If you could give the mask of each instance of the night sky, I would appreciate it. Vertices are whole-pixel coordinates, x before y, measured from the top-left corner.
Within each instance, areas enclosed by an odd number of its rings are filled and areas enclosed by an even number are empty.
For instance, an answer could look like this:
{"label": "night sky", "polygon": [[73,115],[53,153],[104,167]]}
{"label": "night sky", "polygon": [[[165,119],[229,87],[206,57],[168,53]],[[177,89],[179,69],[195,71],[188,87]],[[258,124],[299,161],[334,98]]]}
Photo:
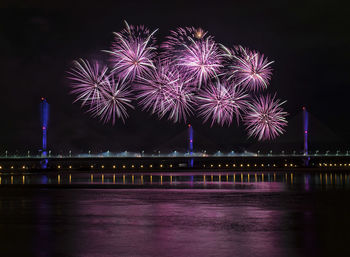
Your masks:
{"label": "night sky", "polygon": [[345,149],[350,140],[349,96],[350,40],[350,9],[346,1],[277,1],[211,1],[207,3],[203,1],[139,1],[116,1],[97,7],[82,0],[73,5],[68,1],[60,1],[60,6],[49,6],[47,1],[38,2],[32,1],[1,3],[0,20],[0,83],[1,87],[0,102],[0,151],[23,152],[30,150],[35,154],[40,148],[40,128],[39,105],[41,97],[46,97],[52,108],[48,133],[49,147],[55,153],[66,153],[70,148],[74,152],[127,150],[131,151],[185,149],[186,124],[174,124],[142,112],[137,108],[129,113],[130,117],[125,124],[104,125],[81,110],[79,104],[74,104],[66,74],[74,59],[82,58],[99,60],[108,57],[100,50],[109,49],[113,37],[112,32],[123,29],[123,19],[134,25],[143,24],[152,29],[160,28],[157,37],[159,42],[168,34],[169,30],[181,26],[202,27],[215,37],[216,41],[228,46],[240,44],[263,53],[275,62],[273,66],[274,72],[268,92],[276,92],[279,98],[287,100],[285,106],[290,124],[285,134],[273,142],[261,144],[255,139],[248,139],[243,126],[220,127],[203,124],[201,120],[194,117],[190,119],[195,131],[195,150],[223,150],[290,149],[301,150],[302,134],[301,108],[305,105],[311,113],[310,130],[311,149]]}

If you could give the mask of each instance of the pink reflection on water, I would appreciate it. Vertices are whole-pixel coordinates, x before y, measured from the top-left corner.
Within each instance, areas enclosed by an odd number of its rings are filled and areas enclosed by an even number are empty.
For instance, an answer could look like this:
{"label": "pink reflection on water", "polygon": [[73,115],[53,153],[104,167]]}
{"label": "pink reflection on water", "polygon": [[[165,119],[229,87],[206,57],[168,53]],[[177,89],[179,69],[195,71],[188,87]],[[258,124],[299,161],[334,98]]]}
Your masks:
{"label": "pink reflection on water", "polygon": [[[224,190],[149,190],[133,190],[130,194],[129,190],[120,190],[116,191],[104,190],[100,198],[101,189],[94,199],[81,200],[75,210],[77,215],[85,217],[88,224],[82,229],[77,230],[79,234],[75,235],[80,239],[79,252],[92,256],[87,249],[102,248],[109,252],[113,252],[118,256],[283,256],[281,240],[286,236],[279,228],[284,212],[280,210],[267,209],[257,203],[257,199],[246,199],[240,191]],[[276,190],[276,187],[272,186],[272,190]],[[98,200],[102,197],[104,201]]]}

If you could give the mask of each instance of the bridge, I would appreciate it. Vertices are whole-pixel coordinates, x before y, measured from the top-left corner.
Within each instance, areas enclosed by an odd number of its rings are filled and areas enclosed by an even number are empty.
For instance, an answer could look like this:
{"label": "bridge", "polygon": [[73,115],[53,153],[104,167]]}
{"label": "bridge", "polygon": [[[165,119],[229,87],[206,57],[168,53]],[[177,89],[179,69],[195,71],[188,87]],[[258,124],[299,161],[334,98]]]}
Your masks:
{"label": "bridge", "polygon": [[[277,154],[269,153],[223,153],[219,152],[211,154],[203,153],[162,153],[152,154],[125,152],[120,153],[83,154],[73,155],[49,155],[44,157],[39,155],[31,156],[0,156],[0,172],[29,171],[27,172],[56,171],[60,170],[63,171],[117,171],[129,172],[158,171],[179,171],[210,170],[214,171],[227,170],[291,170],[316,170],[343,169],[350,170],[350,154],[346,152],[305,154],[293,153],[289,154],[281,153]],[[44,160],[46,167],[41,166]]]}
{"label": "bridge", "polygon": [[192,170],[196,169],[205,170],[240,170],[244,169],[257,170],[272,169],[276,170],[281,169],[321,169],[325,170],[330,169],[350,169],[350,151],[341,151],[339,150],[334,152],[317,150],[312,152],[308,148],[309,144],[308,140],[309,130],[309,114],[304,106],[302,109],[303,117],[303,150],[282,151],[277,153],[271,150],[267,152],[258,151],[254,152],[242,151],[244,152],[237,152],[233,151],[227,152],[215,151],[217,152],[195,151],[194,144],[194,130],[190,123],[187,127],[186,138],[187,152],[175,151],[167,152],[155,151],[151,153],[146,153],[145,151],[133,152],[126,151],[120,152],[110,152],[110,151],[95,153],[90,152],[86,153],[72,154],[72,150],[65,154],[55,154],[47,149],[47,134],[49,123],[49,105],[45,98],[42,98],[40,103],[41,117],[42,141],[42,148],[39,154],[31,154],[30,151],[20,154],[18,153],[12,154],[7,151],[0,153],[0,172],[28,171],[33,172],[47,170],[47,171],[68,170],[86,171],[91,170],[118,170],[136,172],[150,171],[177,170]]}

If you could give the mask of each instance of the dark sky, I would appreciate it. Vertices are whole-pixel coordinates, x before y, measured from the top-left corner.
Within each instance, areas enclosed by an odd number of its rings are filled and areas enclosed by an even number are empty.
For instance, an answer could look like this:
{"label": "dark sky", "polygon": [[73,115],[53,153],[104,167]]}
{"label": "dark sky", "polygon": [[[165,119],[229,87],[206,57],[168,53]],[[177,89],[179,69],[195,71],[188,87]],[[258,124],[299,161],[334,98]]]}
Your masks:
{"label": "dark sky", "polygon": [[301,148],[301,108],[305,105],[312,115],[310,129],[312,148],[343,147],[350,142],[349,118],[350,54],[350,8],[346,1],[238,1],[143,1],[126,1],[110,1],[103,6],[95,6],[85,1],[79,1],[73,4],[69,1],[61,1],[56,5],[49,1],[14,1],[1,3],[0,24],[0,84],[2,90],[0,96],[0,151],[38,151],[40,144],[39,102],[41,97],[46,97],[51,105],[51,113],[49,129],[49,148],[56,152],[64,152],[70,149],[76,152],[84,151],[150,150],[184,148],[185,124],[174,124],[166,120],[159,120],[137,109],[131,112],[126,124],[104,125],[83,112],[78,104],[72,104],[73,98],[70,94],[66,74],[73,60],[78,58],[97,59],[106,57],[100,50],[109,48],[113,37],[111,32],[123,29],[123,19],[131,24],[144,24],[153,29],[159,28],[158,37],[159,42],[167,35],[169,30],[181,26],[200,26],[208,31],[217,41],[229,46],[240,44],[260,51],[274,61],[274,72],[269,92],[277,92],[279,98],[287,100],[285,107],[289,114],[290,125],[286,133],[277,140],[267,144],[259,144],[256,140],[248,139],[243,126],[221,127],[204,124],[193,116],[190,120],[196,133],[195,147],[199,150],[206,148],[211,150],[222,149],[252,149],[267,147],[278,149],[282,147]]}

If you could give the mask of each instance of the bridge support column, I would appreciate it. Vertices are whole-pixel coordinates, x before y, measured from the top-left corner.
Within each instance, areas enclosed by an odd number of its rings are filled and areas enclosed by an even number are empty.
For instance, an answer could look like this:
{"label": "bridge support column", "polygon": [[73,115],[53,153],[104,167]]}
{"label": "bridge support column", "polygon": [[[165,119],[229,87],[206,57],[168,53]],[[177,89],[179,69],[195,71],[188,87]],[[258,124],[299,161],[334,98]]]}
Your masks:
{"label": "bridge support column", "polygon": [[307,166],[308,166],[310,158],[308,156],[308,131],[309,117],[308,113],[305,106],[304,108],[303,106],[303,128],[304,142],[304,146],[303,153],[306,157],[307,156],[304,160],[304,165]]}
{"label": "bridge support column", "polygon": [[188,152],[190,157],[189,162],[189,167],[193,167],[194,163],[194,160],[192,156],[193,156],[193,129],[191,125],[192,124],[188,124]]}
{"label": "bridge support column", "polygon": [[41,114],[41,118],[42,138],[42,151],[41,155],[43,158],[41,162],[41,167],[44,169],[48,168],[47,167],[48,159],[46,158],[47,156],[47,134],[49,115],[49,105],[46,100],[45,98],[41,98],[40,109]]}

